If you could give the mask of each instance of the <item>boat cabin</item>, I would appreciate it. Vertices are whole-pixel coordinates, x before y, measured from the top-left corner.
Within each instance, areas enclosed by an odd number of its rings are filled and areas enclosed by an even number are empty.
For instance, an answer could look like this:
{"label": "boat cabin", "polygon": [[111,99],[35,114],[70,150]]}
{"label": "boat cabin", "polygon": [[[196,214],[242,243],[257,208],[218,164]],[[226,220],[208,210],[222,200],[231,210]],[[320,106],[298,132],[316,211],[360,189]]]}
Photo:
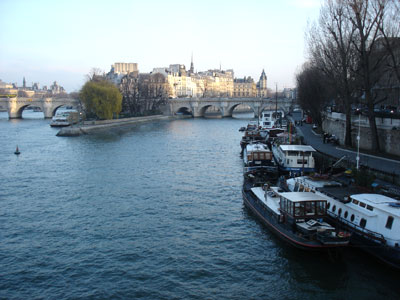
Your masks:
{"label": "boat cabin", "polygon": [[312,192],[286,192],[284,193],[280,193],[280,210],[289,217],[295,219],[297,223],[297,221],[303,221],[306,219],[320,219],[326,215],[327,204],[327,200],[323,197]]}
{"label": "boat cabin", "polygon": [[256,144],[248,144],[246,147],[246,155],[244,159],[246,165],[260,165],[264,163],[265,162],[270,162],[274,159],[272,153],[265,144],[258,143]]}
{"label": "boat cabin", "polygon": [[276,158],[279,165],[283,167],[287,171],[294,171],[313,172],[315,169],[315,163],[313,155],[316,151],[314,148],[308,145],[280,145],[276,150]]}

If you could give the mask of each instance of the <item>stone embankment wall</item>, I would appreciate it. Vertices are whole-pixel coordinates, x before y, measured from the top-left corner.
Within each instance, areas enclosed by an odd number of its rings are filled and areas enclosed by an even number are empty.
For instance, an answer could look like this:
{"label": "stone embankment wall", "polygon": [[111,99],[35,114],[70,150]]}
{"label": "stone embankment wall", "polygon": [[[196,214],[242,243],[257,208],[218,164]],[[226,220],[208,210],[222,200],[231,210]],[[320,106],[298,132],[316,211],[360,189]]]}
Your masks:
{"label": "stone embankment wall", "polygon": [[57,136],[78,136],[83,134],[87,134],[95,132],[112,128],[131,125],[136,124],[150,122],[152,121],[169,120],[174,118],[170,116],[156,115],[154,116],[139,117],[109,120],[86,121],[81,125],[75,125],[71,127],[66,127],[61,129],[57,134]]}
{"label": "stone embankment wall", "polygon": [[[389,154],[400,156],[400,119],[380,118],[376,118],[376,124],[377,122],[379,140],[382,151]],[[356,138],[358,134],[359,125],[360,123],[360,149],[368,150],[372,150],[372,140],[370,131],[368,118],[365,116],[352,116],[352,137],[353,147],[357,147],[357,140]],[[339,138],[340,144],[344,145],[345,131],[345,115],[338,113],[328,113],[323,123],[323,131],[334,135]]]}

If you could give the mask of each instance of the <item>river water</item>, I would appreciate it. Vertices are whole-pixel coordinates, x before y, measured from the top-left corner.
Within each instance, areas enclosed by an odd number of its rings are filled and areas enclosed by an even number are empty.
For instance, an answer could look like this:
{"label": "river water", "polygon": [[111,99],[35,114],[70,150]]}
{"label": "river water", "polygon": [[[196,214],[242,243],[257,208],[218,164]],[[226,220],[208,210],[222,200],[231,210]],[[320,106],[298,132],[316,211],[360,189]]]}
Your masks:
{"label": "river water", "polygon": [[[293,249],[276,238],[244,207],[241,193],[242,177],[242,162],[239,156],[241,133],[237,130],[248,122],[244,119],[189,119],[143,124],[96,134],[70,138],[56,136],[57,130],[49,126],[49,121],[36,116],[34,112],[24,112],[24,120],[8,120],[4,111],[0,117],[0,298],[11,299],[300,299],[398,299],[400,292],[397,273],[356,249],[348,249],[339,253],[314,254]],[[13,154],[17,144],[21,152],[19,156]]]}

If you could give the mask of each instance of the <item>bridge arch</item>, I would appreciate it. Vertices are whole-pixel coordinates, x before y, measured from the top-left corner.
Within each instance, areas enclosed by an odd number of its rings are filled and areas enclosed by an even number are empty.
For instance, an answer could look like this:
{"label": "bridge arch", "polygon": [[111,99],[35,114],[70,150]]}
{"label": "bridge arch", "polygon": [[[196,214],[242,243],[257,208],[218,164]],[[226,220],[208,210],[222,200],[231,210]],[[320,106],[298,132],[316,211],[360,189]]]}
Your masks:
{"label": "bridge arch", "polygon": [[206,111],[211,107],[214,107],[218,109],[219,113],[220,116],[223,117],[223,110],[220,106],[215,104],[216,103],[211,103],[204,105],[198,108],[198,116],[203,117],[207,116],[206,115]]}
{"label": "bridge arch", "polygon": [[35,107],[39,107],[43,113],[43,106],[38,103],[28,103],[21,105],[17,106],[14,113],[15,115],[14,119],[15,118],[23,119],[23,112],[30,106]]}
{"label": "bridge arch", "polygon": [[193,117],[193,110],[190,105],[184,105],[186,106],[181,106],[176,109],[176,110],[172,112],[175,115],[192,115]]}
{"label": "bridge arch", "polygon": [[249,103],[237,103],[233,104],[234,105],[228,107],[227,110],[227,115],[231,116],[231,118],[236,107],[238,107],[240,105],[245,105],[249,107],[252,111],[255,117],[257,115],[255,107]]}
{"label": "bridge arch", "polygon": [[273,111],[277,110],[279,113],[279,111],[283,112],[284,116],[287,114],[287,109],[281,106],[276,107],[275,105],[268,104],[266,105],[261,106],[260,110],[260,114],[264,111]]}

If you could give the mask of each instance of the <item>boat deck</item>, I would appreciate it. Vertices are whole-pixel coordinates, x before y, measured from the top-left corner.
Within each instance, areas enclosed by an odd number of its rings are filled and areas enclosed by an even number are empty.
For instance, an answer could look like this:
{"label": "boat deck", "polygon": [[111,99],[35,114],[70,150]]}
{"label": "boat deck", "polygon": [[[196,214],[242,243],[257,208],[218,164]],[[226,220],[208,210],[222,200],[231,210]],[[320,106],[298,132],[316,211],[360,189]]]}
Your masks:
{"label": "boat deck", "polygon": [[[266,200],[265,198],[265,194],[264,190],[260,187],[253,187],[255,188],[251,188],[252,192],[266,205],[277,214],[280,214],[280,203],[279,205],[280,198],[276,196],[274,197],[268,195]],[[267,193],[273,193],[272,191],[268,191]]]}

